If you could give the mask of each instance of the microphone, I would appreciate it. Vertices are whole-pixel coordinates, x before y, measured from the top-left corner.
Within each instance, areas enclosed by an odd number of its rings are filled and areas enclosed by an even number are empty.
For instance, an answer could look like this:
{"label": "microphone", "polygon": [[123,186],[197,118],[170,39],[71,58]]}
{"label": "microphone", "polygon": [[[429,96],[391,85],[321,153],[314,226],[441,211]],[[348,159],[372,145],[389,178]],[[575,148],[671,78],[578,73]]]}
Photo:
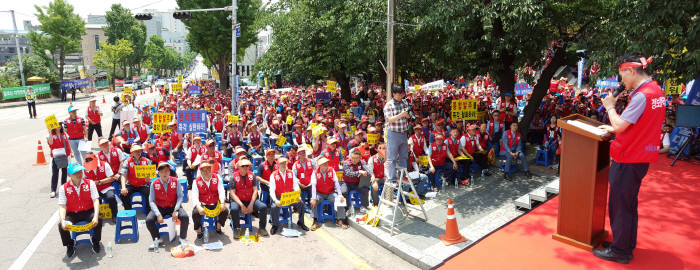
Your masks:
{"label": "microphone", "polygon": [[626,89],[625,85],[621,82],[619,83],[619,87],[612,93],[613,97],[616,97]]}

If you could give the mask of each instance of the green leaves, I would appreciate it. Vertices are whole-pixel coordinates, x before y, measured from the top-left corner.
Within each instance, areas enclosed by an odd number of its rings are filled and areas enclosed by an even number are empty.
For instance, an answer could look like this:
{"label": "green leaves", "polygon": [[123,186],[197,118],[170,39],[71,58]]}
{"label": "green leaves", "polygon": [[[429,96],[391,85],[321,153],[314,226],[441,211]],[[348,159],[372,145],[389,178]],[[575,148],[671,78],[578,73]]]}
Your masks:
{"label": "green leaves", "polygon": [[39,29],[43,32],[40,34],[36,32],[30,34],[31,43],[39,45],[37,47],[49,51],[54,54],[58,55],[59,67],[59,78],[63,79],[63,63],[66,54],[78,52],[81,50],[81,36],[85,34],[85,23],[79,16],[73,12],[73,7],[64,0],[55,0],[46,7],[40,7],[35,5],[37,18],[41,25]]}

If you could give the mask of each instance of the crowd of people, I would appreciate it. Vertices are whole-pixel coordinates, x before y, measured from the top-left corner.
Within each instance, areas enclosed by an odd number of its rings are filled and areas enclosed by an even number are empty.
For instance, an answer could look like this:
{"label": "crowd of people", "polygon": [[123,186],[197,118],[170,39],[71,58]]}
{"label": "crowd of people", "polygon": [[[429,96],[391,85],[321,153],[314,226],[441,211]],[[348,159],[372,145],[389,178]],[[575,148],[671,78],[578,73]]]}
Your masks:
{"label": "crowd of people", "polygon": [[[201,218],[216,209],[217,213],[216,231],[220,233],[229,218],[235,239],[243,236],[239,217],[252,213],[259,219],[257,233],[262,236],[281,232],[279,220],[282,194],[301,190],[301,199],[292,206],[299,214],[297,224],[300,229],[309,230],[303,221],[307,207],[313,222],[310,230],[318,229],[317,209],[323,201],[338,202],[336,213],[337,226],[347,228],[347,214],[365,213],[378,203],[384,181],[397,181],[392,161],[418,176],[412,181],[421,197],[430,191],[440,192],[446,185],[472,185],[474,177],[493,175],[495,164],[503,162],[502,178],[512,182],[516,177],[510,167],[518,165],[525,179],[531,177],[526,153],[536,147],[549,153],[554,170],[561,147],[561,133],[556,120],[575,112],[606,123],[601,101],[604,91],[595,89],[577,92],[564,79],[552,87],[541,103],[526,135],[520,133],[519,120],[528,95],[516,95],[511,92],[502,93],[489,75],[466,80],[462,78],[447,82],[436,91],[411,91],[402,88],[389,98],[381,86],[361,84],[352,89],[354,99],[346,100],[323,84],[311,86],[285,85],[278,89],[242,91],[239,96],[239,115],[231,111],[231,92],[217,89],[211,81],[190,82],[201,87],[202,94],[175,93],[159,88],[161,96],[157,105],[133,103],[131,96],[114,97],[112,126],[108,136],[102,136],[102,112],[92,99],[82,118],[77,107],[68,107],[69,115],[58,128],[49,131],[47,140],[52,157],[51,198],[58,195],[60,210],[59,232],[69,257],[76,251],[65,225],[88,221],[94,224],[93,249],[98,253],[102,221],[98,216],[99,202],[108,204],[114,218],[121,207],[132,210],[131,195],[139,192],[145,202],[147,227],[154,241],[152,248],[158,248],[159,233],[156,225],[168,218],[180,221],[179,242],[185,246],[190,216],[198,239],[203,237]],[[207,110],[207,133],[178,133],[177,111]],[[452,120],[450,103],[458,98],[478,101],[477,118],[470,120]],[[153,133],[153,113],[175,113],[174,120],[168,124],[169,132]],[[392,130],[406,132],[404,139],[407,151],[397,157],[387,156],[387,152],[397,152],[386,140],[395,140]],[[392,98],[406,101],[411,113],[396,117],[387,104]],[[157,175],[153,178],[137,177],[135,166],[156,164]],[[99,151],[86,151],[82,145],[91,142],[93,131],[97,132]],[[347,201],[353,191],[360,194],[359,208]],[[132,119],[120,119],[123,110],[140,111]],[[182,205],[187,194],[194,208],[189,212]],[[620,98],[616,109],[623,110],[628,99]],[[269,214],[272,218],[270,232],[266,231]],[[181,185],[178,177],[186,178],[186,185]],[[60,172],[62,186],[57,186]],[[317,94],[331,92],[329,96]]]}

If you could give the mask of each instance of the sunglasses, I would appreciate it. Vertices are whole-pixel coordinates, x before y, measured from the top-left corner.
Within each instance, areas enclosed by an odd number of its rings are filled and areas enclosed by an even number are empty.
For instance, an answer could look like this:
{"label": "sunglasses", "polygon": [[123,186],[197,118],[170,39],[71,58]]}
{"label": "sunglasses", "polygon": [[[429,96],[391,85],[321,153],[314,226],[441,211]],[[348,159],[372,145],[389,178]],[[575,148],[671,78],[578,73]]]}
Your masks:
{"label": "sunglasses", "polygon": [[93,158],[89,157],[87,158],[85,158],[85,162],[89,162],[93,161]]}

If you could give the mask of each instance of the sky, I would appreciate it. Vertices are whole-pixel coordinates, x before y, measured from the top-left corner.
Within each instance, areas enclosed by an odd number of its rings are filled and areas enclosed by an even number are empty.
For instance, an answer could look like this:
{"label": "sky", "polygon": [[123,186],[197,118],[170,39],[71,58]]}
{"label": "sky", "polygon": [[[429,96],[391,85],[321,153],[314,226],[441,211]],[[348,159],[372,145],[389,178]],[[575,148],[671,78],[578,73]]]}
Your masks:
{"label": "sky", "polygon": [[[78,14],[87,21],[87,15],[104,15],[110,8],[113,3],[120,3],[126,8],[131,9],[132,13],[139,13],[146,9],[155,9],[160,11],[173,10],[177,8],[176,0],[67,0],[74,8],[74,12]],[[36,12],[35,5],[43,7],[49,4],[51,0],[28,0],[23,1],[11,0],[3,0],[0,8],[0,24],[0,30],[13,30],[11,14],[3,11],[15,10],[15,16],[18,30],[23,30],[23,20],[31,20],[33,25],[38,25],[38,21],[34,15]]]}

